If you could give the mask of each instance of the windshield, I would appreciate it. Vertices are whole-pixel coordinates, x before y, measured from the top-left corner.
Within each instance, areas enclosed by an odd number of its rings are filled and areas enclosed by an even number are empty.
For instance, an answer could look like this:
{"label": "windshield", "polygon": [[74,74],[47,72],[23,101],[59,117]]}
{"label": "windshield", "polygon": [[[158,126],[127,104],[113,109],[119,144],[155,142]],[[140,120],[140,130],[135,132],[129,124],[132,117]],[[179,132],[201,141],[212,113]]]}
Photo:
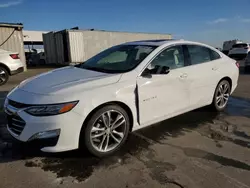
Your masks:
{"label": "windshield", "polygon": [[77,65],[77,67],[101,72],[112,73],[120,73],[127,72],[133,69],[143,61],[157,46],[135,45],[118,45],[120,46],[115,46],[103,51],[85,62],[79,65]]}

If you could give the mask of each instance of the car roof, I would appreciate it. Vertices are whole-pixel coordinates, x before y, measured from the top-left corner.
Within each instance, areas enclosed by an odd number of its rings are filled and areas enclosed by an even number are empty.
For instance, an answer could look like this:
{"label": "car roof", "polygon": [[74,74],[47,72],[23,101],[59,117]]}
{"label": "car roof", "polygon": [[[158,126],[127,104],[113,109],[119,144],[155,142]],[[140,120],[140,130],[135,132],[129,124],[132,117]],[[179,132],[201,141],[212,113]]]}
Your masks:
{"label": "car roof", "polygon": [[173,44],[181,44],[198,45],[205,46],[211,48],[211,46],[201,43],[197,42],[189,41],[181,39],[158,39],[154,40],[148,40],[134,41],[125,43],[122,45],[141,45],[154,46],[158,46],[156,47],[168,44],[170,45]]}
{"label": "car roof", "polygon": [[176,41],[180,41],[182,40],[170,39],[153,39],[151,40],[145,40],[135,41],[124,43],[124,45],[143,45],[156,46],[160,46],[164,44]]}

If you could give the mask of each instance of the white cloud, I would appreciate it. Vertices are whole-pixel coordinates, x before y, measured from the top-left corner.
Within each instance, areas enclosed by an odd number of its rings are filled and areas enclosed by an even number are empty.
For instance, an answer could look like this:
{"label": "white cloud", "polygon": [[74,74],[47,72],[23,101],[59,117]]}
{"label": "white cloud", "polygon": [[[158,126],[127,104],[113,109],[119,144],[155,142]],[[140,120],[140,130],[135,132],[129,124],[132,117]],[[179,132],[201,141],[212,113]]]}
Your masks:
{"label": "white cloud", "polygon": [[220,18],[216,19],[207,23],[211,24],[216,24],[223,23],[228,21],[228,19],[224,18]]}
{"label": "white cloud", "polygon": [[12,1],[4,3],[0,3],[0,8],[9,8],[7,7],[18,5],[22,3],[24,1],[22,0],[18,0],[16,1]]}
{"label": "white cloud", "polygon": [[250,18],[245,18],[247,19],[240,19],[240,22],[246,23],[250,23]]}

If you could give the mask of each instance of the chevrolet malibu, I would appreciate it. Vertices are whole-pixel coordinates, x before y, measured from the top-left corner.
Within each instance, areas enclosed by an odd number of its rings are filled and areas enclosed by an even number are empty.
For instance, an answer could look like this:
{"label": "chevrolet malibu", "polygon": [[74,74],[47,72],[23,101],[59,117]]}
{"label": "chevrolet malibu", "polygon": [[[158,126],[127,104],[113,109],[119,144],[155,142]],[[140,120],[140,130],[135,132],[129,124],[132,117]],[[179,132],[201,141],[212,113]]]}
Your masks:
{"label": "chevrolet malibu", "polygon": [[58,152],[76,149],[83,145],[95,156],[102,157],[112,154],[124,144],[130,132],[201,107],[210,105],[215,111],[221,111],[225,109],[230,95],[236,89],[239,73],[238,66],[236,62],[214,48],[204,44],[181,40],[150,40],[144,41],[131,42],[115,46],[105,50],[83,63],[54,70],[34,77],[24,81],[10,92],[5,101],[5,110],[8,121],[7,129],[13,137],[23,142],[37,141],[41,142],[41,150],[45,152]]}

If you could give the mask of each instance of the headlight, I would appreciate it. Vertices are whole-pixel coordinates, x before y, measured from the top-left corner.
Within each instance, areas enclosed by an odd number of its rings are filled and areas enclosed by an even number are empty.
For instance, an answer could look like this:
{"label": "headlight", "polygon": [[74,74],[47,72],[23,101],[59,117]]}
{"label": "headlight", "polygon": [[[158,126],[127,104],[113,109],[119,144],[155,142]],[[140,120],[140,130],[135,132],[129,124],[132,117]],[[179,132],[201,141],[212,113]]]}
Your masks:
{"label": "headlight", "polygon": [[62,114],[68,112],[74,108],[77,105],[78,101],[74,101],[74,102],[65,103],[61,104],[41,105],[30,107],[24,110],[26,112],[31,115],[36,116],[46,116],[57,115]]}
{"label": "headlight", "polygon": [[4,108],[6,108],[8,104],[8,98],[6,98],[4,102]]}

